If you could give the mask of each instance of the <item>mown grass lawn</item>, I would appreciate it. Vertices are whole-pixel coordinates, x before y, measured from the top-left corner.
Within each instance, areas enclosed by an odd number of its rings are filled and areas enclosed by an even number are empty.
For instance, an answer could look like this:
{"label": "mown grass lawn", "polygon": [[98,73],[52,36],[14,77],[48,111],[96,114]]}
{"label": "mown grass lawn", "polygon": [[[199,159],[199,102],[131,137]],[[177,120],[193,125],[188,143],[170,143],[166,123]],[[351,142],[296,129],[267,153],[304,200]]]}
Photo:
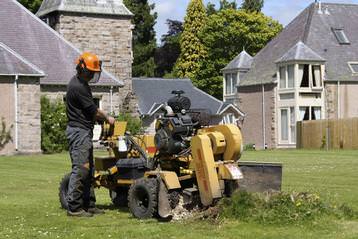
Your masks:
{"label": "mown grass lawn", "polygon": [[[142,221],[133,218],[125,209],[119,210],[112,207],[106,189],[96,190],[98,205],[106,209],[106,214],[87,219],[77,218],[68,218],[65,212],[59,208],[58,197],[58,185],[61,178],[70,168],[68,154],[59,154],[57,155],[18,156],[12,157],[0,157],[0,238],[145,238],[358,238],[358,221],[340,220],[333,218],[323,218],[318,221],[296,225],[283,226],[279,225],[262,225],[254,223],[246,223],[234,220],[226,220],[216,223],[209,221],[195,221],[191,220],[176,222],[164,223],[153,220]],[[246,161],[282,162],[284,166],[283,185],[283,191],[306,191],[318,193],[324,198],[347,204],[358,211],[358,151],[334,151],[330,152],[320,151],[281,150],[277,151],[246,152],[242,159]]]}

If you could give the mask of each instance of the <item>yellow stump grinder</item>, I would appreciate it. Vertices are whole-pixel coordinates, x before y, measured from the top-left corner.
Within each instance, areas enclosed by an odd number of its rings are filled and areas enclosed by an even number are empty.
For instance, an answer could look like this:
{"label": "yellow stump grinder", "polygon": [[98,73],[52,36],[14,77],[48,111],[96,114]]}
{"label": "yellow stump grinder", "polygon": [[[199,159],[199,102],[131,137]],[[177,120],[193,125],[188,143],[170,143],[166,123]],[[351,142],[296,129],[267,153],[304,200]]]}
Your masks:
{"label": "yellow stump grinder", "polygon": [[[239,162],[243,149],[243,142],[240,129],[235,125],[220,125],[208,126],[208,121],[204,114],[190,109],[191,104],[190,99],[184,96],[182,91],[174,91],[175,96],[171,98],[163,109],[163,113],[156,118],[155,135],[139,135],[133,136],[126,131],[126,122],[117,122],[112,126],[106,124],[102,125],[101,143],[108,147],[109,156],[95,158],[95,173],[93,179],[94,186],[107,188],[112,201],[116,206],[128,206],[134,216],[142,219],[157,216],[169,220],[172,216],[172,211],[179,202],[179,197],[183,197],[184,206],[191,207],[197,206],[205,208],[215,204],[220,198],[231,195],[235,189],[257,192],[281,189],[282,168],[281,164],[245,162]],[[59,195],[62,208],[67,208],[66,198],[69,179],[67,174],[61,181]]]}

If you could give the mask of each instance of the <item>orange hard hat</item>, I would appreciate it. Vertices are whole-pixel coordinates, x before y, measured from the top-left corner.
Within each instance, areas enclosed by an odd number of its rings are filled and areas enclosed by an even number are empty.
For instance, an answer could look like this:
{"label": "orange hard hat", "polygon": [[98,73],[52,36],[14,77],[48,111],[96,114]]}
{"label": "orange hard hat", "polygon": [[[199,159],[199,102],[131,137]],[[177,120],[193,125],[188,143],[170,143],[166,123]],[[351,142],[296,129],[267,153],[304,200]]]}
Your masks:
{"label": "orange hard hat", "polygon": [[82,68],[86,68],[91,71],[98,72],[102,71],[101,70],[101,62],[98,57],[98,56],[92,53],[88,52],[84,52],[83,54],[79,56],[80,57],[76,60],[76,64],[81,66]]}

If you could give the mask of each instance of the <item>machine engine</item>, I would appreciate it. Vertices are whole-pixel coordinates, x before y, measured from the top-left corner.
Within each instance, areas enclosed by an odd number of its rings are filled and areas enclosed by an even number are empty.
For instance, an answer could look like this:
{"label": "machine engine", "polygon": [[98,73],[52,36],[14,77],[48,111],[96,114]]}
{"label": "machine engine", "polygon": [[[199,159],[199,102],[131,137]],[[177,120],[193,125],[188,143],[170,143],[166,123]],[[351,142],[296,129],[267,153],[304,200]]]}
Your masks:
{"label": "machine engine", "polygon": [[160,154],[165,155],[173,155],[178,154],[184,150],[188,149],[190,146],[190,142],[191,136],[193,136],[199,123],[192,119],[191,115],[187,113],[190,109],[191,103],[189,98],[184,96],[180,96],[185,92],[181,91],[174,91],[171,93],[177,95],[168,100],[167,105],[164,109],[165,113],[157,118],[155,139],[154,137],[156,147]]}

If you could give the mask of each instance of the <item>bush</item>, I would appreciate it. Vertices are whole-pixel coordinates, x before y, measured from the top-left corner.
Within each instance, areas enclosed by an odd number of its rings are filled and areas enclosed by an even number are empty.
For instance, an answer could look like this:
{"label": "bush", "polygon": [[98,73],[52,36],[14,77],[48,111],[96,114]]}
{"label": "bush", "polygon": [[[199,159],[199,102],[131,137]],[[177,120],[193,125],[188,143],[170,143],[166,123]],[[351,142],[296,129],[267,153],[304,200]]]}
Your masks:
{"label": "bush", "polygon": [[346,205],[337,206],[334,204],[323,201],[317,194],[303,193],[289,193],[283,192],[260,194],[255,194],[242,191],[233,194],[231,198],[224,198],[219,205],[222,217],[233,218],[245,221],[252,221],[264,224],[296,224],[317,219],[324,215],[330,215],[339,218],[356,218],[358,213]]}
{"label": "bush", "polygon": [[252,151],[256,150],[256,148],[255,144],[251,143],[244,145],[244,151]]}
{"label": "bush", "polygon": [[0,150],[2,150],[5,146],[8,143],[12,141],[11,132],[10,132],[13,126],[11,125],[9,129],[7,129],[6,124],[4,118],[1,118],[1,122],[0,137]]}
{"label": "bush", "polygon": [[51,102],[47,97],[41,97],[41,147],[44,153],[50,154],[51,153],[58,153],[68,149],[68,145],[65,132],[66,130],[67,122],[66,109],[65,105],[63,101],[59,100],[55,102]]}
{"label": "bush", "polygon": [[134,117],[130,114],[129,113],[125,113],[123,114],[119,114],[119,117],[118,115],[117,120],[122,121],[126,121],[127,123],[126,131],[128,131],[133,135],[134,135],[138,134],[142,132],[142,123],[140,119],[136,117]]}

